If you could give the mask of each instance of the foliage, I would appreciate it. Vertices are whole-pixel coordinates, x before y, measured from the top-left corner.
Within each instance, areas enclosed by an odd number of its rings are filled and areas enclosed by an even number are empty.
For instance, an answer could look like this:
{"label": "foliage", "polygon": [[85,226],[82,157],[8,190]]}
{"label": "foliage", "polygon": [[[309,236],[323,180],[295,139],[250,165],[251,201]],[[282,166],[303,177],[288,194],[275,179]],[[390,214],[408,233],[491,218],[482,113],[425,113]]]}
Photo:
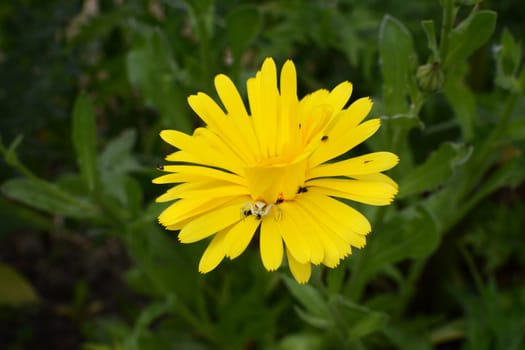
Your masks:
{"label": "foliage", "polygon": [[[82,333],[84,350],[121,349],[424,349],[451,348],[474,349],[517,349],[525,347],[524,246],[522,239],[525,173],[525,73],[522,48],[512,18],[507,23],[509,2],[502,2],[500,15],[483,2],[447,0],[385,6],[382,2],[324,1],[142,1],[86,2],[21,0],[0,4],[0,118],[2,163],[0,207],[4,215],[0,239],[7,241],[20,230],[31,230],[35,235],[57,231],[101,244],[117,237],[132,262],[122,279],[138,299],[125,299],[120,307],[105,311],[89,295],[90,286],[79,275],[69,308],[63,308]],[[206,275],[199,275],[197,266],[204,244],[180,246],[172,233],[163,231],[155,221],[163,206],[153,201],[160,192],[150,184],[162,155],[170,151],[158,141],[158,131],[167,127],[189,132],[198,124],[184,99],[198,90],[213,94],[213,76],[223,71],[238,84],[253,73],[267,55],[281,61],[292,56],[298,67],[300,91],[309,91],[348,79],[354,84],[354,96],[371,95],[375,103],[372,115],[381,116],[384,126],[366,145],[371,150],[389,150],[400,155],[401,163],[389,174],[400,183],[400,192],[393,207],[363,208],[374,229],[364,250],[356,251],[335,270],[316,269],[309,285],[299,285],[288,277],[287,267],[274,274],[263,270],[256,249]],[[42,303],[41,296],[12,261],[2,263],[1,287],[15,309],[23,304]],[[26,22],[47,25],[28,27],[16,46],[11,36]],[[31,344],[31,339],[15,337],[8,349]]]}

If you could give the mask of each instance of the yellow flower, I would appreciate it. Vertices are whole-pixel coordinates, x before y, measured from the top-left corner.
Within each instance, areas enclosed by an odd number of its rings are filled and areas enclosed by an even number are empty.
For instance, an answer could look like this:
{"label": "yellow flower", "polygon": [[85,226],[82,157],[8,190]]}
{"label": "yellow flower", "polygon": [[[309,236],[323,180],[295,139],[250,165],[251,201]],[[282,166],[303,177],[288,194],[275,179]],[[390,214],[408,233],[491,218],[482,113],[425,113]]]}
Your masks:
{"label": "yellow flower", "polygon": [[332,90],[318,90],[298,100],[296,88],[296,73],[294,64],[289,59],[281,69],[279,89],[275,62],[267,57],[257,75],[247,81],[249,112],[245,107],[239,92],[227,76],[221,74],[215,77],[215,86],[224,109],[203,92],[187,98],[191,107],[205,123],[206,127],[197,128],[191,136],[175,130],[163,130],[159,136],[178,150],[165,158],[176,164],[163,166],[163,170],[169,173],[153,180],[159,184],[177,184],[158,198],[158,202],[175,201],[159,215],[159,222],[169,230],[180,230],[178,237],[182,243],[191,243],[213,236],[200,261],[199,269],[203,274],[211,271],[226,257],[233,259],[241,255],[258,231],[261,260],[265,268],[272,272],[280,267],[285,251],[291,273],[299,283],[307,283],[311,273],[311,264],[323,264],[332,268],[351,253],[351,247],[363,248],[366,243],[365,237],[372,230],[369,221],[358,211],[333,197],[374,205],[389,205],[398,191],[397,183],[380,172],[393,168],[399,161],[397,155],[387,152],[376,152],[344,160],[329,162],[334,158],[344,154],[373,135],[380,126],[380,119],[364,120],[373,105],[369,98],[361,98],[344,108],[352,93],[352,85],[348,82],[341,83]]}

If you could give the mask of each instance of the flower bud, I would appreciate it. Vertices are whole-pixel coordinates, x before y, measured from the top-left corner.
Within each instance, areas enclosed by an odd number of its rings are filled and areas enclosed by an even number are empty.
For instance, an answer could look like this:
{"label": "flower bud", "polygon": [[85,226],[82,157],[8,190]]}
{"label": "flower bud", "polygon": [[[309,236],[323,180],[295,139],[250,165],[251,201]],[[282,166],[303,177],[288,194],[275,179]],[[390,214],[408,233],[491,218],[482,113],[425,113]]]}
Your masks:
{"label": "flower bud", "polygon": [[416,73],[416,77],[418,85],[422,91],[430,92],[434,92],[439,90],[442,88],[445,78],[439,62],[431,63],[419,66]]}

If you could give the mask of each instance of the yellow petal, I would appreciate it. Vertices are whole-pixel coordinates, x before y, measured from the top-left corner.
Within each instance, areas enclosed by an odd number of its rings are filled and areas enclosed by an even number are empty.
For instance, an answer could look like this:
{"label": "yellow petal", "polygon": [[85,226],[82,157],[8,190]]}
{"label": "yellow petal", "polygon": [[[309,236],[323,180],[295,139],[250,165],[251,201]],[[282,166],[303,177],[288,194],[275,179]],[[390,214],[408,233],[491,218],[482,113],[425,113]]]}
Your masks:
{"label": "yellow petal", "polygon": [[240,210],[245,200],[237,200],[232,202],[233,204],[227,205],[206,213],[198,217],[191,221],[183,227],[178,236],[179,240],[183,243],[192,243],[198,241],[207,237],[239,221],[240,219]]}
{"label": "yellow petal", "polygon": [[351,83],[347,81],[338,84],[330,93],[327,102],[332,106],[335,113],[339,112],[345,105],[348,101],[352,93],[353,88]]}
{"label": "yellow petal", "polygon": [[182,132],[175,130],[162,130],[160,133],[160,137],[166,142],[175,147],[179,149],[186,149],[192,147],[192,137]]}
{"label": "yellow petal", "polygon": [[[210,180],[221,180],[237,184],[242,186],[246,186],[246,180],[242,177],[236,174],[229,173],[221,170],[203,166],[189,165],[166,165],[163,169],[167,172],[180,173],[181,175],[190,178],[186,181],[195,181],[204,178]],[[158,184],[165,183],[170,183],[181,182],[176,175],[179,174],[168,174],[154,179],[153,182]],[[195,175],[195,179],[191,177]]]}
{"label": "yellow petal", "polygon": [[228,112],[231,116],[239,119],[242,117],[248,118],[248,114],[244,105],[244,103],[237,89],[233,83],[230,78],[223,74],[220,74],[216,76],[214,81],[216,90],[224,106]]}
{"label": "yellow petal", "polygon": [[225,255],[224,250],[224,241],[226,234],[226,230],[222,230],[216,234],[204,252],[200,260],[199,265],[199,272],[204,273],[210,272],[218,266],[223,259]]}
{"label": "yellow petal", "polygon": [[263,63],[260,72],[260,100],[264,109],[264,114],[260,113],[253,118],[261,118],[262,123],[257,126],[268,129],[270,132],[267,133],[268,151],[267,155],[271,157],[277,156],[277,137],[279,134],[277,130],[279,116],[277,107],[278,103],[277,75],[276,66],[274,60],[267,58]]}
{"label": "yellow petal", "polygon": [[372,182],[360,180],[333,179],[329,178],[321,178],[308,181],[306,185],[320,188],[326,195],[331,196],[348,199],[367,204],[376,205],[387,205],[391,203],[398,190],[389,184],[382,182]]}
{"label": "yellow petal", "polygon": [[376,174],[356,175],[352,175],[352,179],[353,178],[357,180],[362,180],[374,182],[383,182],[388,184],[397,189],[398,189],[398,184],[388,176],[384,174],[380,173],[374,173]]}
{"label": "yellow petal", "polygon": [[352,103],[347,109],[343,110],[334,117],[329,124],[326,129],[327,134],[331,134],[335,138],[341,137],[346,131],[354,128],[361,123],[371,110],[373,104],[372,100],[368,97],[364,97],[357,100]]}
{"label": "yellow petal", "polygon": [[152,183],[157,184],[177,184],[187,182],[201,182],[216,181],[220,181],[209,177],[211,176],[206,176],[202,174],[199,175],[194,173],[170,173],[172,174],[163,175],[156,178],[152,180]]}
{"label": "yellow petal", "polygon": [[221,186],[216,186],[203,189],[192,190],[188,190],[183,192],[179,194],[178,198],[196,198],[200,197],[216,198],[234,196],[248,196],[249,192],[245,186],[233,185],[225,185]]}
{"label": "yellow petal", "polygon": [[248,167],[244,169],[246,176],[247,186],[252,196],[253,200],[263,200],[267,203],[274,203],[280,195],[286,199],[292,199],[295,197],[297,190],[304,182],[307,164],[305,159],[291,164],[259,166]]}
{"label": "yellow petal", "polygon": [[303,118],[308,115],[311,110],[320,105],[326,105],[330,94],[328,90],[324,89],[319,89],[305,96],[299,101],[298,112],[299,118],[302,118],[298,121],[301,123],[303,122]]}
{"label": "yellow petal", "polygon": [[280,227],[274,218],[263,218],[260,231],[260,249],[261,259],[265,268],[269,271],[277,270],[281,266],[283,255],[283,244],[280,231]]}
{"label": "yellow petal", "polygon": [[[303,207],[299,205],[299,201],[294,201],[292,204],[297,214],[297,220],[300,220],[298,228],[309,246],[311,254],[310,261],[318,266],[325,258],[325,254],[330,254],[335,251],[337,256],[337,250],[335,249],[328,252],[326,247],[324,244],[324,237],[326,233],[319,224],[318,222],[321,218],[315,216],[311,216],[310,213],[306,212]],[[327,247],[329,251],[331,247]]]}
{"label": "yellow petal", "polygon": [[328,104],[321,104],[316,106],[310,110],[303,116],[301,124],[301,133],[303,144],[307,144],[311,142],[316,136],[320,140],[322,135],[321,134],[325,128],[326,125],[329,121],[333,113],[333,107]]}
{"label": "yellow petal", "polygon": [[[253,216],[248,216],[233,226],[227,233],[224,244],[225,253],[228,258],[233,259],[239,256],[246,248],[250,242],[256,230],[260,223],[260,221]],[[241,206],[237,209],[240,211]]]}
{"label": "yellow petal", "polygon": [[249,193],[245,186],[233,185],[229,183],[220,181],[207,181],[205,182],[191,182],[179,184],[166,191],[167,192],[157,198],[156,197],[156,202],[164,202],[184,198],[207,198],[209,199],[223,197],[248,195]]}
{"label": "yellow petal", "polygon": [[229,77],[220,73],[215,79],[215,86],[218,94],[225,107],[228,112],[228,116],[235,122],[233,124],[236,128],[237,132],[242,139],[244,144],[251,150],[252,156],[261,152],[256,138],[251,119],[248,114],[243,101],[237,89]]}
{"label": "yellow petal", "polygon": [[232,119],[227,117],[224,112],[211,97],[203,93],[199,93],[188,97],[188,102],[192,108],[207,125],[207,128],[221,136],[221,140],[234,152],[245,162],[249,162],[252,157],[249,151],[243,143],[238,131],[232,122]]}
{"label": "yellow petal", "polygon": [[297,95],[296,72],[295,65],[291,60],[287,60],[284,64],[281,70],[280,83],[280,93],[283,99],[289,101],[289,102],[294,100],[298,102]]}
{"label": "yellow petal", "polygon": [[258,152],[256,155],[256,159],[267,157],[268,153],[268,136],[271,131],[270,129],[264,127],[264,114],[262,111],[260,93],[260,81],[257,77],[248,79],[246,83],[247,87],[247,92],[250,109],[250,121],[258,146]]}
{"label": "yellow petal", "polygon": [[280,110],[278,144],[278,152],[283,155],[290,154],[296,154],[299,146],[299,124],[297,111],[299,102],[297,95],[296,71],[293,63],[291,60],[287,60],[282,68],[280,78],[280,93],[281,97]]}
{"label": "yellow petal", "polygon": [[263,63],[260,71],[256,74],[255,78],[248,79],[247,84],[247,91],[254,131],[261,149],[261,157],[272,157],[276,156],[277,145],[276,138],[276,134],[278,116],[277,103],[278,96],[277,83],[276,67],[273,59],[267,58]]}
{"label": "yellow petal", "polygon": [[[246,164],[246,160],[241,158],[246,156],[246,152],[239,152],[247,147],[243,145],[239,148],[232,148],[225,142],[223,138],[211,130],[204,128],[197,128],[193,133],[191,147],[185,148],[183,149],[184,151],[192,154],[197,159],[193,162],[227,169],[238,174],[242,174],[238,171]],[[177,159],[173,159],[174,155],[170,155],[165,158],[169,161],[174,161]]]}
{"label": "yellow petal", "polygon": [[191,190],[192,189],[206,188],[210,184],[209,186],[214,186],[223,183],[218,181],[211,182],[206,182],[188,183],[184,183],[178,184],[169,189],[163,194],[156,198],[155,202],[160,203],[173,200],[181,198],[178,196],[182,192],[186,191],[187,189]]}
{"label": "yellow petal", "polygon": [[381,172],[388,170],[395,166],[399,161],[399,157],[393,153],[387,152],[376,152],[333,163],[323,164],[312,169],[307,173],[306,178],[309,179],[321,177],[330,177],[343,176],[352,177],[355,175],[362,175]]}
{"label": "yellow petal", "polygon": [[311,266],[310,262],[301,263],[297,261],[288,249],[286,249],[289,267],[292,274],[296,281],[301,284],[307,283],[311,275]]}
{"label": "yellow petal", "polygon": [[303,263],[310,261],[311,257],[310,245],[305,240],[302,230],[302,223],[301,218],[298,214],[296,208],[293,203],[284,202],[280,204],[282,211],[281,219],[277,221],[281,228],[280,232],[287,248],[298,262]]}
{"label": "yellow petal", "polygon": [[237,197],[226,197],[222,198],[191,198],[179,200],[174,203],[164,210],[159,216],[159,222],[163,225],[169,228],[169,226],[175,226],[181,222],[215,209],[221,206],[229,203],[234,200],[238,200]]}
{"label": "yellow petal", "polygon": [[203,148],[201,153],[183,151],[183,150],[172,153],[165,157],[166,161],[181,163],[200,164],[198,165],[213,167],[233,173],[238,175],[242,175],[245,164],[241,162],[238,158],[230,158],[228,152],[221,152],[221,147],[214,148],[211,151],[211,146],[209,147]]}
{"label": "yellow petal", "polygon": [[346,246],[350,244],[344,241],[331,232],[330,228],[323,224],[325,217],[316,213],[312,216],[311,212],[307,211],[303,203],[302,205],[299,200],[295,203],[302,210],[303,220],[303,227],[306,236],[311,246],[312,255],[311,262],[315,264],[320,264],[321,262],[330,267],[335,267],[343,256],[338,252],[347,249],[345,248],[338,248],[337,243]]}
{"label": "yellow petal", "polygon": [[318,216],[323,219],[321,221],[333,231],[339,235],[347,242],[355,247],[362,248],[366,242],[365,237],[371,230],[371,226],[367,218],[358,211],[350,206],[343,203],[324,194],[322,189],[309,188],[308,193],[303,193],[297,201],[311,216]]}
{"label": "yellow petal", "polygon": [[380,119],[371,119],[354,128],[346,130],[339,136],[334,137],[334,135],[330,133],[327,134],[328,139],[324,142],[314,151],[309,159],[310,167],[313,167],[326,161],[334,158],[350,150],[364,141],[374,134],[380,127]]}

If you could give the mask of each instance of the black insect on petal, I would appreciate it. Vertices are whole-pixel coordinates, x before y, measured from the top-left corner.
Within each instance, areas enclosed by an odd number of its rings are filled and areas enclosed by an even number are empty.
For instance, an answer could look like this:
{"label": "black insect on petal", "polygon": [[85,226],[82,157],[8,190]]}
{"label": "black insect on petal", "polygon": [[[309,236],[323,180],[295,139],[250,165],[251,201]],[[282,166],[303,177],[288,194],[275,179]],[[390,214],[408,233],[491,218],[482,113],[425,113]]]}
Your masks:
{"label": "black insect on petal", "polygon": [[329,137],[327,135],[323,135],[325,136],[322,136],[321,140],[322,142],[326,142],[327,141]]}
{"label": "black insect on petal", "polygon": [[308,189],[306,187],[300,186],[297,191],[297,194],[304,193],[308,192]]}

